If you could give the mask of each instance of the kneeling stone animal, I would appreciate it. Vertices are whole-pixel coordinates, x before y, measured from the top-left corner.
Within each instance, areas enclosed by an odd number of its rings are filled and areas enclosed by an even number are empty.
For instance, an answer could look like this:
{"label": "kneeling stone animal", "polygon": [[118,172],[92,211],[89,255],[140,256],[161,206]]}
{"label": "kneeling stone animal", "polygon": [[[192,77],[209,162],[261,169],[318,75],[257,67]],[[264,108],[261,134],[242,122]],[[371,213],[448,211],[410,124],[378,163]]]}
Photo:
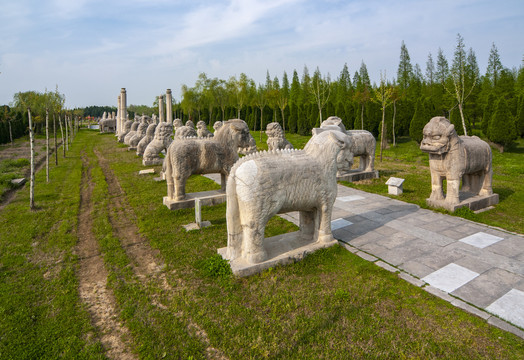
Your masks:
{"label": "kneeling stone animal", "polygon": [[286,139],[284,135],[283,130],[279,123],[273,122],[267,125],[266,129],[266,133],[268,137],[267,141],[268,149],[269,150],[290,149],[294,148],[292,144]]}
{"label": "kneeling stone animal", "polygon": [[324,131],[312,137],[303,150],[281,150],[257,153],[244,157],[233,166],[227,184],[227,206],[226,215],[228,235],[227,257],[230,261],[240,258],[250,263],[259,263],[266,260],[268,254],[264,248],[264,231],[268,220],[276,214],[299,210],[300,214],[300,237],[309,239],[313,242],[328,243],[333,241],[331,230],[331,219],[332,209],[337,193],[337,163],[343,158],[352,159],[352,155],[349,151],[349,137],[339,131]]}

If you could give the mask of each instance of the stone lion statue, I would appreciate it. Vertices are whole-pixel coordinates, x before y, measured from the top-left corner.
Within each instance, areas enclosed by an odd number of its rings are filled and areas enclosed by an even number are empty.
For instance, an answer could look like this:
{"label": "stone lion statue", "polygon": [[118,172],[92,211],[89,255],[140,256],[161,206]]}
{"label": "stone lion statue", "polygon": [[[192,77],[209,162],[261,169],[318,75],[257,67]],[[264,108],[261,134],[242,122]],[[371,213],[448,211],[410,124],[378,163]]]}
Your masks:
{"label": "stone lion statue", "polygon": [[125,135],[124,140],[124,144],[129,145],[131,140],[136,133],[137,130],[140,123],[139,121],[134,121],[132,124],[130,131]]}
{"label": "stone lion statue", "polygon": [[141,139],[137,146],[137,156],[142,156],[145,150],[154,137],[155,131],[157,124],[155,123],[150,123],[147,128],[145,136]]}
{"label": "stone lion statue", "polygon": [[125,137],[131,130],[131,128],[134,123],[132,120],[126,120],[123,127],[123,131],[122,132],[118,134],[118,140],[120,143],[124,143]]}
{"label": "stone lion statue", "polygon": [[238,159],[237,148],[242,145],[247,146],[249,141],[249,129],[247,125],[243,120],[237,119],[233,119],[225,122],[223,126],[216,132],[214,138],[192,138],[173,141],[167,150],[164,163],[168,194],[167,199],[178,201],[185,199],[185,187],[187,179],[193,174],[197,174],[220,173],[222,190],[225,190],[226,179],[229,174],[231,168]]}
{"label": "stone lion statue", "polygon": [[216,121],[213,125],[214,131],[216,132],[222,125],[222,121]]}
{"label": "stone lion statue", "polygon": [[148,127],[148,123],[144,121],[140,122],[139,126],[137,128],[135,135],[130,139],[129,143],[129,147],[132,148],[137,148],[138,144],[145,135]]}
{"label": "stone lion statue", "polygon": [[284,135],[283,130],[279,123],[273,122],[268,124],[265,131],[268,137],[267,140],[268,150],[294,149],[293,145],[286,139]]}
{"label": "stone lion statue", "polygon": [[192,120],[188,120],[187,122],[186,120],[185,126],[186,126],[190,127],[194,129],[195,127],[195,126]]}
{"label": "stone lion statue", "polygon": [[174,118],[173,124],[175,132],[179,127],[180,127],[184,126],[183,121],[182,123],[181,119],[177,118],[175,120]]}
{"label": "stone lion statue", "polygon": [[143,165],[145,166],[158,165],[162,164],[163,160],[159,155],[162,150],[167,150],[172,141],[173,125],[169,123],[165,122],[160,122],[156,127],[154,136],[153,140],[149,143],[144,152],[143,157]]}
{"label": "stone lion statue", "polygon": [[205,122],[203,121],[198,121],[196,126],[197,128],[197,136],[200,137],[213,137],[213,133],[210,132],[207,128],[207,126]]}
{"label": "stone lion statue", "polygon": [[[462,191],[477,195],[492,195],[492,154],[490,146],[484,141],[476,136],[458,136],[453,125],[449,120],[443,117],[433,117],[425,126],[423,130],[423,139],[420,146],[421,151],[428,152],[431,177],[431,194],[429,200],[444,201],[450,204],[458,204],[460,182],[462,179]],[[447,180],[447,194],[444,198],[443,187],[443,178]]]}
{"label": "stone lion statue", "polygon": [[[347,131],[341,119],[335,116],[331,116],[321,123],[321,128],[332,129],[336,129],[336,128],[350,136],[351,152],[352,150],[354,156],[360,157],[359,167],[357,171],[367,172],[370,171],[374,171],[374,162],[376,145],[376,141],[373,134],[365,130],[351,130]],[[351,169],[340,170],[342,173]]]}
{"label": "stone lion statue", "polygon": [[175,132],[175,139],[179,139],[193,137],[198,137],[197,131],[192,127],[183,125],[177,128]]}
{"label": "stone lion statue", "polygon": [[349,137],[339,131],[324,131],[313,136],[302,150],[282,150],[258,152],[242,158],[232,167],[227,186],[227,205],[226,216],[228,235],[226,258],[231,261],[238,259],[251,263],[259,263],[267,260],[267,252],[264,246],[264,232],[267,221],[276,214],[299,210],[300,224],[300,238],[310,239],[310,242],[329,243],[334,241],[331,231],[331,217],[333,205],[337,194],[337,156],[344,153],[351,157],[349,150]]}

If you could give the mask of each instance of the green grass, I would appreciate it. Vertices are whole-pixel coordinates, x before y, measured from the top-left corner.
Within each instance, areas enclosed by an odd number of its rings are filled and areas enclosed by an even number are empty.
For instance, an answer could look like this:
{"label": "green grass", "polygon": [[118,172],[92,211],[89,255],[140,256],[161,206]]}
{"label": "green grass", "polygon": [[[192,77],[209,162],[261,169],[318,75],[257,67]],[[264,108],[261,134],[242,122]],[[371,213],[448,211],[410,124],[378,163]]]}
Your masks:
{"label": "green grass", "polygon": [[[53,183],[36,188],[36,203],[42,208],[36,212],[28,211],[28,190],[23,188],[12,203],[1,212],[0,266],[2,279],[0,283],[0,358],[79,358],[66,354],[79,353],[85,358],[97,358],[103,355],[89,322],[88,316],[79,302],[74,271],[77,261],[71,250],[76,242],[74,232],[78,215],[82,163],[80,153],[85,153],[92,167],[93,199],[96,213],[94,228],[109,275],[108,285],[115,295],[121,319],[129,330],[132,347],[140,358],[206,359],[206,344],[190,325],[195,324],[208,335],[209,344],[231,359],[251,359],[446,358],[521,359],[524,355],[524,340],[489,325],[483,320],[461,310],[338,246],[317,252],[292,265],[274,268],[247,278],[235,278],[215,252],[227,244],[225,204],[203,208],[202,219],[211,221],[211,227],[189,232],[181,226],[194,221],[194,209],[170,211],[161,202],[167,192],[165,183],[153,181],[153,176],[139,176],[137,171],[143,168],[139,158],[116,143],[113,137],[80,130],[66,161],[52,170]],[[169,287],[167,291],[151,279],[142,279],[131,270],[133,261],[113,233],[109,219],[110,196],[94,150],[103,153],[119,181],[124,195],[136,215],[139,231],[158,255]],[[192,176],[187,183],[187,193],[219,187],[203,176]],[[274,217],[267,228],[268,236],[297,229],[294,225]],[[51,272],[59,280],[50,284],[47,273],[56,267],[58,257],[60,271]],[[45,173],[40,172],[37,177],[42,185]]]}
{"label": "green grass", "polygon": [[24,173],[27,168],[30,164],[30,160],[23,158],[14,160],[12,159],[8,159],[0,161],[0,201],[6,192],[10,189],[16,188],[16,185],[11,184],[11,180],[24,177]]}

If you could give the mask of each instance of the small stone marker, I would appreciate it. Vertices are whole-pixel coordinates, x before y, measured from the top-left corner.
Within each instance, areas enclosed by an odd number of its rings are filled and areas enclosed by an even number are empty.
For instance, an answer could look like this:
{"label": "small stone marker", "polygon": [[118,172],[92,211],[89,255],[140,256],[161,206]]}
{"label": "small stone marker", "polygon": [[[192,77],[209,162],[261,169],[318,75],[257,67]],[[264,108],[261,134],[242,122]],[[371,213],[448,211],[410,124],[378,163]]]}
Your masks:
{"label": "small stone marker", "polygon": [[200,198],[195,198],[194,200],[195,212],[195,216],[196,222],[194,223],[188,224],[183,226],[186,230],[187,231],[196,230],[210,226],[212,224],[208,221],[202,221],[201,212],[201,203]]}
{"label": "small stone marker", "polygon": [[390,177],[385,184],[388,185],[388,193],[394,195],[401,195],[403,192],[403,183],[405,179],[393,177]]}
{"label": "small stone marker", "polygon": [[26,179],[24,178],[18,178],[20,179],[15,179],[11,180],[11,182],[13,185],[22,186],[24,183],[25,185]]}
{"label": "small stone marker", "polygon": [[147,169],[145,170],[140,170],[138,174],[140,175],[149,174],[154,174],[155,172],[155,170],[153,169]]}

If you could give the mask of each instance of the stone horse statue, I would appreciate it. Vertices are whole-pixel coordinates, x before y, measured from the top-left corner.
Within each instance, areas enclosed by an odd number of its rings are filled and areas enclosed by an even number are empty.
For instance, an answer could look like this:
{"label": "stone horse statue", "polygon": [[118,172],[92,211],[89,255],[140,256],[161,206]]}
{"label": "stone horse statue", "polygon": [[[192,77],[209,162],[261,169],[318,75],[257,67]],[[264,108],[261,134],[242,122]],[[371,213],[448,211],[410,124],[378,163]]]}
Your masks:
{"label": "stone horse statue", "polygon": [[185,199],[185,188],[186,182],[190,175],[195,174],[220,173],[222,190],[225,190],[226,180],[232,166],[238,159],[237,148],[240,146],[247,146],[249,142],[249,129],[247,125],[243,120],[237,119],[233,119],[225,122],[221,128],[216,132],[213,138],[196,138],[178,139],[172,142],[166,152],[166,156],[164,162],[168,194],[167,197],[172,200],[179,201]]}

